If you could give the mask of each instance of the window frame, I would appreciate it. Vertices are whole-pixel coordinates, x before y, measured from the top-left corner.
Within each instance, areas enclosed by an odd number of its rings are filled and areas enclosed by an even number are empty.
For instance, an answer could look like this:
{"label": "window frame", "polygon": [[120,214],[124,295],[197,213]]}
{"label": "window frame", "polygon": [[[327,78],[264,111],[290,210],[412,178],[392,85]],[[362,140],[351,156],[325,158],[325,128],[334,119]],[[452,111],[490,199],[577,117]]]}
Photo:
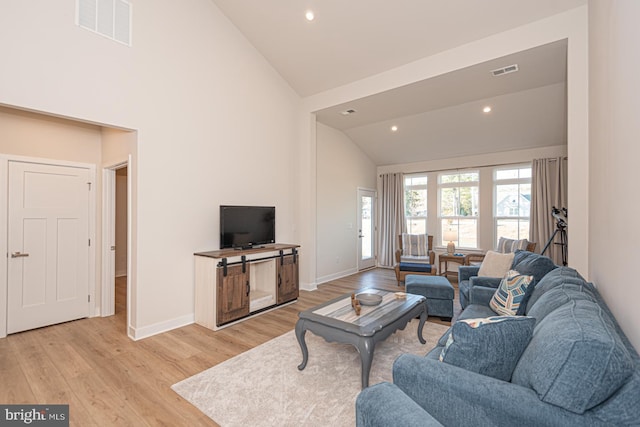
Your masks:
{"label": "window frame", "polygon": [[[403,179],[403,203],[405,222],[407,233],[416,234],[411,231],[410,222],[414,220],[424,220],[425,234],[428,234],[428,195],[429,197],[428,184],[429,178],[427,173],[415,173],[411,174],[404,174]],[[412,190],[425,190],[425,216],[407,216],[407,211],[406,207],[407,199],[407,193]],[[407,178],[411,179],[418,178],[425,178],[425,184],[412,184],[407,186],[406,182]]]}
{"label": "window frame", "polygon": [[[438,225],[438,247],[444,247],[448,244],[443,239],[443,234],[444,221],[457,221],[457,227],[458,239],[454,242],[456,248],[472,250],[479,248],[480,222],[481,214],[480,210],[481,202],[481,172],[479,168],[473,168],[474,169],[452,170],[442,171],[438,173],[437,181]],[[476,204],[477,211],[475,215],[464,216],[456,215],[445,216],[442,212],[442,189],[447,188],[460,188],[462,187],[469,187],[476,188],[477,199]],[[460,240],[460,220],[475,220],[475,236],[476,246],[462,246],[459,244]],[[472,181],[461,181],[442,183],[442,177],[448,175],[463,175],[466,174],[476,174],[478,180]]]}
{"label": "window frame", "polygon": [[[498,222],[501,220],[518,220],[518,234],[517,239],[529,239],[529,235],[525,236],[520,236],[520,221],[525,220],[529,222],[529,231],[531,224],[531,213],[529,210],[529,216],[497,216],[498,204],[498,185],[516,185],[529,184],[531,189],[532,177],[532,163],[521,163],[494,167],[492,172],[493,178],[493,204],[492,208],[493,212],[493,242],[497,247],[498,239],[502,236],[498,236]],[[530,172],[528,177],[523,177],[503,179],[499,180],[497,176],[500,171],[518,170],[518,174],[519,176],[522,169],[529,169]],[[518,202],[518,208],[521,206]],[[520,186],[519,188],[518,186],[520,195]]]}

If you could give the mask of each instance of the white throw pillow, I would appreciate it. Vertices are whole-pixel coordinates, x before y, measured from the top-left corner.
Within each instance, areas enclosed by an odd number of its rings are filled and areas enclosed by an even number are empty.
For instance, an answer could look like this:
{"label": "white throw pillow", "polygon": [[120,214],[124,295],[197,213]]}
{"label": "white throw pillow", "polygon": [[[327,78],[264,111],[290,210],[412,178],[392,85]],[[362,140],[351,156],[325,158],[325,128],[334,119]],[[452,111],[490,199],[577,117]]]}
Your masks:
{"label": "white throw pillow", "polygon": [[486,277],[503,278],[510,269],[514,258],[515,253],[500,253],[493,251],[488,251],[485,256],[478,272],[478,276]]}

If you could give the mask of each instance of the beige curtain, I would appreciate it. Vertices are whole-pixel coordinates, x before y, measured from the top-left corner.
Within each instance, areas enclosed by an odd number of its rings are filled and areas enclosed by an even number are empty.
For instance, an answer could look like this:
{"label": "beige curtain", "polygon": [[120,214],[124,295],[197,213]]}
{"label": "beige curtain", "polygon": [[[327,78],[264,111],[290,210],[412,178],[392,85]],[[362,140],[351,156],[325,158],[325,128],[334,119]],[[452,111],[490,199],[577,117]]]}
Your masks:
{"label": "beige curtain", "polygon": [[398,237],[401,233],[406,232],[406,223],[404,215],[404,198],[403,173],[390,173],[381,175],[382,181],[380,227],[380,242],[379,255],[380,253],[379,265],[386,267],[392,267],[395,263],[395,252],[398,246]]}
{"label": "beige curtain", "polygon": [[[534,159],[532,163],[532,178],[530,224],[530,233],[529,240],[537,243],[536,252],[541,253],[545,246],[557,228],[557,222],[552,213],[552,208],[562,209],[567,207],[567,158]],[[562,265],[562,257],[561,246],[554,243],[561,243],[559,231],[549,246],[545,254],[558,265]]]}

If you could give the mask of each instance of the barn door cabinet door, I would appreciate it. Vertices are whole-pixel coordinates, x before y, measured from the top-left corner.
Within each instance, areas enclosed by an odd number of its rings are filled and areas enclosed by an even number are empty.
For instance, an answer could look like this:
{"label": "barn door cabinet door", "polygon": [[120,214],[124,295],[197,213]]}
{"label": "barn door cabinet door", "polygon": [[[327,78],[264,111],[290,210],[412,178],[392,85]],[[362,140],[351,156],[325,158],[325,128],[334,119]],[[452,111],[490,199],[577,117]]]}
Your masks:
{"label": "barn door cabinet door", "polygon": [[234,265],[226,267],[226,276],[224,273],[224,268],[220,267],[217,270],[217,317],[217,321],[218,325],[247,316],[249,314],[250,300],[250,288],[249,273],[250,269],[246,268],[243,270],[242,265]]}
{"label": "barn door cabinet door", "polygon": [[299,297],[298,276],[298,268],[297,261],[293,255],[289,255],[277,260],[277,304],[281,304],[295,299]]}

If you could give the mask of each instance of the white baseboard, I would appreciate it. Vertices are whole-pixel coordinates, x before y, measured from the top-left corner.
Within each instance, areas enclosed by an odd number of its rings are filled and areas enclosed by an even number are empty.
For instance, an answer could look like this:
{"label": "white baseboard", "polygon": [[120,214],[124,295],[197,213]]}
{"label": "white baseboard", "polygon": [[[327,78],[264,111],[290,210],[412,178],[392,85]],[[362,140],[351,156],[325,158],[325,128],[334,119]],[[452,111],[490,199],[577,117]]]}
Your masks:
{"label": "white baseboard", "polygon": [[314,283],[301,283],[299,284],[299,288],[300,290],[311,291],[317,290],[317,283],[313,282]]}
{"label": "white baseboard", "polygon": [[[190,314],[181,317],[139,328],[129,327],[129,337],[135,341],[191,324],[195,323],[195,314]],[[347,270],[318,278],[315,283],[300,283],[300,290],[312,291],[317,289],[317,285],[352,275],[358,272],[356,268],[352,268]]]}
{"label": "white baseboard", "polygon": [[181,317],[138,328],[129,327],[129,334],[130,338],[136,341],[145,338],[165,332],[181,327],[186,326],[195,322],[195,314],[190,314]]}
{"label": "white baseboard", "polygon": [[319,284],[325,283],[330,281],[335,280],[355,274],[358,272],[357,268],[353,268],[344,271],[335,273],[321,277],[320,277],[316,279],[316,283]]}

